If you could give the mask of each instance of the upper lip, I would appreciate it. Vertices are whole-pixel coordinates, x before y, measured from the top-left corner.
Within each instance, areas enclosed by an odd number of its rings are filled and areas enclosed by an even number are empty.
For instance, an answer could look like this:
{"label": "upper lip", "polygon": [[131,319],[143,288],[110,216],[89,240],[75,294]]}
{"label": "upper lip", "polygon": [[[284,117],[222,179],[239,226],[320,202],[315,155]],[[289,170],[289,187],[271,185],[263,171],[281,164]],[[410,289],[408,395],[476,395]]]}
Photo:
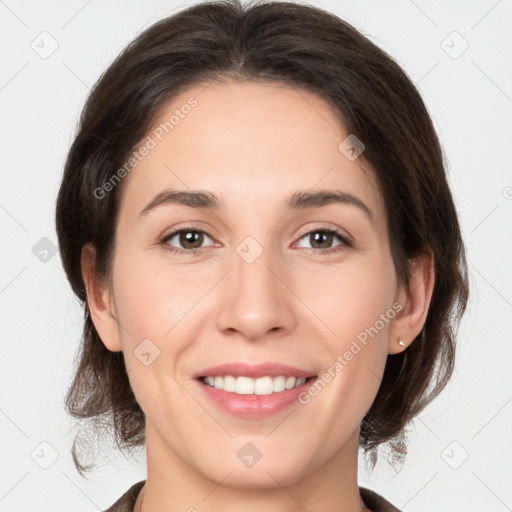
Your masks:
{"label": "upper lip", "polygon": [[276,377],[277,376],[290,376],[304,378],[315,376],[314,372],[309,371],[283,364],[267,362],[258,364],[243,362],[231,362],[204,369],[194,375],[193,378],[223,376],[229,375],[236,376],[244,376],[254,378],[266,376]]}

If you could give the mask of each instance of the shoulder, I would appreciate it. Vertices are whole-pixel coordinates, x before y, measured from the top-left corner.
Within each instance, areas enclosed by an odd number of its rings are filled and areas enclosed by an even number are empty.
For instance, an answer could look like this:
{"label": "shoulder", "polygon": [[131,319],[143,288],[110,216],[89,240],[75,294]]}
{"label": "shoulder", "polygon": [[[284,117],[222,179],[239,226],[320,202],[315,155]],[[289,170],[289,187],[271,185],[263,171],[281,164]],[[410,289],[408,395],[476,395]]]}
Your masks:
{"label": "shoulder", "polygon": [[132,512],[139,493],[145,483],[145,479],[134,484],[113,504],[106,510],[103,512]]}
{"label": "shoulder", "polygon": [[360,494],[363,501],[369,509],[370,508],[373,512],[402,512],[393,505],[382,496],[377,493],[376,492],[364,487],[359,487]]}

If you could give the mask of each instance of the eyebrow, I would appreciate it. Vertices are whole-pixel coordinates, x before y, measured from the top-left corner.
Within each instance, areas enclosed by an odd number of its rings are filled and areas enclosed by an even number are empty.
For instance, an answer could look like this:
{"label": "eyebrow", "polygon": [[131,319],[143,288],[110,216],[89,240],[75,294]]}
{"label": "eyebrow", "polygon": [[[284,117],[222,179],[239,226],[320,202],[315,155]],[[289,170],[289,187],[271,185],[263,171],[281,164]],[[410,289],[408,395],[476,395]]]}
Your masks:
{"label": "eyebrow", "polygon": [[[305,192],[299,191],[291,195],[287,203],[287,207],[292,210],[305,209],[315,207],[320,207],[331,204],[339,203],[352,205],[360,209],[368,218],[371,223],[374,224],[374,217],[370,208],[359,198],[349,193],[337,190],[323,190],[314,192],[306,191]],[[211,209],[218,212],[220,208],[220,202],[216,195],[208,191],[164,190],[155,196],[143,209],[139,214],[139,218],[146,216],[149,212],[160,206],[168,204],[178,204],[187,206],[198,209]]]}

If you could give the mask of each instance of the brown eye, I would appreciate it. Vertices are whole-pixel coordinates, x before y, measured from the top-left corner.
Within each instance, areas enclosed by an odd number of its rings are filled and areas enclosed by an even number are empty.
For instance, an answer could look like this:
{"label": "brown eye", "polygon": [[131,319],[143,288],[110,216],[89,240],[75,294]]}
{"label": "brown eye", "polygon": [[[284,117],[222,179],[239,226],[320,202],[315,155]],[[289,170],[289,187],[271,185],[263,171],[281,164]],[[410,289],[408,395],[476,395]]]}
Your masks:
{"label": "brown eye", "polygon": [[332,233],[324,232],[316,232],[309,235],[309,238],[312,248],[317,248],[321,249],[330,248],[334,237]]}
{"label": "brown eye", "polygon": [[179,235],[179,241],[185,249],[193,249],[197,248],[201,246],[204,238],[203,233],[195,231],[182,231]]}
{"label": "brown eye", "polygon": [[212,239],[202,231],[189,229],[183,229],[174,232],[165,237],[162,241],[164,244],[168,245],[170,250],[178,252],[192,251],[201,249],[206,239]]}
{"label": "brown eye", "polygon": [[[318,229],[305,234],[301,239],[309,241],[310,247],[301,245],[304,247],[323,252],[329,252],[329,249],[336,250],[342,246],[350,246],[351,245],[348,239],[343,235],[335,230],[327,229]],[[339,243],[333,245],[333,242],[338,238]]]}

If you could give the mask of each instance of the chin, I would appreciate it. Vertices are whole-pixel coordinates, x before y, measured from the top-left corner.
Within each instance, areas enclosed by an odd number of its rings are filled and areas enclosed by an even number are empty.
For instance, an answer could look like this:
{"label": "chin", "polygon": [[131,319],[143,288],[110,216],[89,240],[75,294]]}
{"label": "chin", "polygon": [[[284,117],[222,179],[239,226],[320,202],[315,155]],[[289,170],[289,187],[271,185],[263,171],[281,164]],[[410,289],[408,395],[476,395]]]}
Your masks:
{"label": "chin", "polygon": [[[243,462],[244,452],[239,456],[243,461],[238,460],[238,456],[234,456],[234,462],[228,461],[226,457],[220,457],[220,462],[215,466],[215,462],[210,460],[210,465],[204,466],[204,458],[201,462],[201,467],[195,468],[209,479],[216,482],[222,482],[223,487],[228,487],[249,490],[261,490],[293,485],[308,472],[302,455],[301,460],[290,456],[285,459],[281,455],[275,454],[274,455],[262,453],[260,460]],[[247,453],[251,449],[246,449]]]}
{"label": "chin", "polygon": [[269,464],[268,466],[262,466],[257,469],[254,467],[249,469],[236,467],[237,468],[226,468],[226,472],[221,472],[213,481],[222,482],[223,487],[244,490],[252,490],[259,491],[267,489],[286,487],[295,483],[299,478],[298,472],[301,468],[284,467],[276,463],[276,465]]}

